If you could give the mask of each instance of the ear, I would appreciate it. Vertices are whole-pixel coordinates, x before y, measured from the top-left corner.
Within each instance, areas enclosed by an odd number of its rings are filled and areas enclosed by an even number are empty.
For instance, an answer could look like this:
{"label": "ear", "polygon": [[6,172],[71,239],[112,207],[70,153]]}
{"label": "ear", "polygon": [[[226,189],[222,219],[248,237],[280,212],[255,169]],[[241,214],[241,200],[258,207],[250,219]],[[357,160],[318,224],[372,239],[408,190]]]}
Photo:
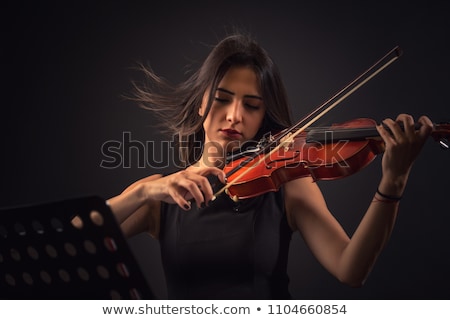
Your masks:
{"label": "ear", "polygon": [[201,117],[202,116],[204,115],[204,111],[202,106],[200,106],[200,108],[198,109],[198,113]]}

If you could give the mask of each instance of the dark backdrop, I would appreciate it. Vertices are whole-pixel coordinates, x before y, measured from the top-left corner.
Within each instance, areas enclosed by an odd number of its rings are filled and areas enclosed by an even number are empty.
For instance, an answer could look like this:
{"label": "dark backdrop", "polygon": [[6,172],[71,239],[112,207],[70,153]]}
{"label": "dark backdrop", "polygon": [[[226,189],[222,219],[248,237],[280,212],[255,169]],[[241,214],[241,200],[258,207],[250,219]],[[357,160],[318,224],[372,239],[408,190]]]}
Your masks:
{"label": "dark backdrop", "polygon": [[[448,5],[443,1],[422,1],[417,4],[373,1],[350,5],[342,2],[261,1],[257,4],[247,4],[240,1],[191,1],[178,4],[168,1],[67,4],[23,1],[12,4],[3,1],[1,5],[1,168],[1,207],[43,202],[94,194],[107,198],[118,194],[133,181],[160,171],[150,166],[139,166],[139,154],[132,152],[123,159],[126,166],[111,169],[101,168],[102,146],[107,141],[122,141],[124,132],[134,141],[161,141],[161,137],[154,128],[155,121],[151,115],[121,96],[130,92],[132,80],[142,81],[142,75],[133,70],[137,62],[149,63],[160,75],[174,82],[184,80],[187,63],[197,67],[212,45],[235,25],[251,32],[271,54],[281,69],[296,119],[320,104],[394,46],[400,45],[405,52],[401,58],[345,101],[322,120],[323,125],[361,117],[370,117],[378,121],[405,112],[417,117],[425,113],[436,123],[450,119],[447,97],[450,69],[448,45],[450,25]],[[442,150],[430,138],[413,169],[393,236],[363,288],[351,289],[337,282],[313,258],[297,234],[294,238],[289,265],[292,295],[300,299],[449,299],[450,240],[447,178],[450,153]],[[351,235],[371,200],[380,177],[380,156],[368,168],[346,179],[319,183],[331,210]],[[164,298],[165,292],[157,242],[145,234],[129,240],[140,264],[158,296]]]}

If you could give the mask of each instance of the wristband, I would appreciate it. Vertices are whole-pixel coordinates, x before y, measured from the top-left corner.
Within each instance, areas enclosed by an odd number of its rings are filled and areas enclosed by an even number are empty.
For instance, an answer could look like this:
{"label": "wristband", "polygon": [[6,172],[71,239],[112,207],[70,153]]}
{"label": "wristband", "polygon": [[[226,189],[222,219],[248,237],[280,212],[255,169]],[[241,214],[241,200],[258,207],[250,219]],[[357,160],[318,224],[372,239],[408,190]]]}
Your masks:
{"label": "wristband", "polygon": [[377,189],[376,193],[382,197],[389,200],[394,201],[400,201],[402,198],[402,196],[398,197],[387,195],[380,192],[378,188]]}

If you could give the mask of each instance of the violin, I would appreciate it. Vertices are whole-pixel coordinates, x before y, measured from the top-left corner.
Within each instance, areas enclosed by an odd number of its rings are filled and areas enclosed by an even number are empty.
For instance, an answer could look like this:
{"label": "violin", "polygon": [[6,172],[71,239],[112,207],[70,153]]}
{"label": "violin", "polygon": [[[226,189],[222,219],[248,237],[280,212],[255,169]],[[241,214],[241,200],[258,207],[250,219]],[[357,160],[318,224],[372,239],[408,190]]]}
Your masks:
{"label": "violin", "polygon": [[[374,160],[376,156],[385,150],[384,142],[379,135],[376,129],[377,121],[367,118],[359,118],[325,128],[311,127],[312,124],[401,56],[402,50],[397,46],[385,55],[363,73],[324,103],[315,109],[294,125],[274,135],[268,133],[255,145],[250,144],[241,151],[227,156],[224,169],[227,179],[226,186],[210,180],[216,196],[224,192],[236,201],[257,196],[270,191],[277,191],[284,183],[301,177],[310,176],[315,180],[332,180],[342,178],[353,174],[361,170]],[[435,124],[431,136],[445,149],[449,149],[450,124],[446,123]]]}
{"label": "violin", "polygon": [[[333,180],[343,178],[358,172],[372,162],[378,154],[384,152],[384,143],[375,127],[377,124],[375,120],[367,118],[360,118],[326,127],[313,127],[306,130],[288,142],[284,141],[271,144],[271,141],[276,141],[277,137],[266,137],[255,146],[249,147],[245,150],[228,156],[224,170],[228,181],[232,182],[224,190],[234,201],[254,197],[270,191],[277,191],[284,183],[301,177],[310,176],[315,180]],[[444,149],[449,149],[450,123],[441,124],[435,124],[431,136]],[[241,177],[241,172],[248,169],[247,173]],[[283,144],[274,152],[270,151]],[[416,130],[420,127],[417,123]]]}

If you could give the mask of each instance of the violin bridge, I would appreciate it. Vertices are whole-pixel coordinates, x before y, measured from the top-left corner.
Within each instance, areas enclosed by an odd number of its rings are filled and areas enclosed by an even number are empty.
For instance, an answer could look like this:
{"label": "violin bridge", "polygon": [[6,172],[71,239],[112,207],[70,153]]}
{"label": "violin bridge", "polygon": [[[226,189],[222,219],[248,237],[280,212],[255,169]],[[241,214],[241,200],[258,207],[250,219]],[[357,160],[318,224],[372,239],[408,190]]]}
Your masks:
{"label": "violin bridge", "polygon": [[288,133],[280,139],[280,143],[281,147],[283,147],[286,152],[290,149],[290,147],[292,144],[293,143],[292,132],[290,132]]}

